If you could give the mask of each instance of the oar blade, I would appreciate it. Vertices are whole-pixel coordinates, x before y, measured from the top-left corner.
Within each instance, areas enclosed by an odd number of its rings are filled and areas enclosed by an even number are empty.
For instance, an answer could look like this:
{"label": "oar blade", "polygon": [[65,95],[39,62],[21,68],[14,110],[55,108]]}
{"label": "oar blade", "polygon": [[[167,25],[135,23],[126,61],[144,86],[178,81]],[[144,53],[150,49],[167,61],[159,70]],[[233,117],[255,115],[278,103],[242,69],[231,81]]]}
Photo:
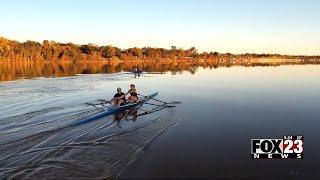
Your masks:
{"label": "oar blade", "polygon": [[171,105],[164,105],[163,107],[169,108],[173,108],[177,106]]}
{"label": "oar blade", "polygon": [[95,105],[92,103],[84,103],[87,105]]}
{"label": "oar blade", "polygon": [[162,104],[158,104],[150,103],[146,102],[145,104],[151,105],[159,107],[170,108],[177,107],[173,105]]}
{"label": "oar blade", "polygon": [[168,104],[181,104],[183,102],[179,101],[175,101],[171,102],[166,103]]}

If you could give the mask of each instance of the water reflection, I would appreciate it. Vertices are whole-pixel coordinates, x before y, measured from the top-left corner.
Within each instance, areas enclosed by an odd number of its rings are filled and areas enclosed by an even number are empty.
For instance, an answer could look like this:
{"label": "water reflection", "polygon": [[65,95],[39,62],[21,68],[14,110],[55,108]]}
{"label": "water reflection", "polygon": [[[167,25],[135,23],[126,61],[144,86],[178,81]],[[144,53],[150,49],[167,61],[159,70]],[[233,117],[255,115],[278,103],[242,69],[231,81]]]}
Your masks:
{"label": "water reflection", "polygon": [[160,72],[158,73],[170,72],[173,74],[181,73],[183,71],[188,71],[192,74],[196,74],[198,67],[209,68],[217,68],[220,66],[229,67],[238,65],[245,66],[278,66],[286,63],[248,63],[240,62],[229,60],[220,61],[216,60],[209,61],[193,60],[155,60],[151,61],[96,61],[84,62],[86,61],[78,62],[55,62],[57,61],[49,62],[41,62],[37,61],[33,62],[0,62],[0,81],[6,81],[15,80],[21,78],[48,77],[54,77],[73,76],[79,74],[113,73],[124,71],[134,72],[135,77],[139,77],[142,71],[149,72]]}
{"label": "water reflection", "polygon": [[132,120],[134,123],[137,119],[138,115],[138,108],[132,108],[128,110],[123,112],[117,113],[114,115],[114,122],[117,122],[118,127],[121,128],[120,124],[121,120],[125,120],[127,121]]}
{"label": "water reflection", "polygon": [[[143,105],[139,105],[128,110],[124,111],[114,114],[114,117],[113,122],[116,123],[119,128],[121,128],[120,123],[122,121],[130,121],[134,122],[137,121],[138,117],[150,114],[163,110],[167,108],[173,108],[177,106],[173,105],[174,104],[179,104],[182,102],[172,102],[168,103],[166,102],[159,104],[158,104],[146,102],[143,104],[146,104],[150,106],[153,106],[153,108],[147,110],[140,107]],[[156,100],[155,100],[153,101],[158,101]]]}

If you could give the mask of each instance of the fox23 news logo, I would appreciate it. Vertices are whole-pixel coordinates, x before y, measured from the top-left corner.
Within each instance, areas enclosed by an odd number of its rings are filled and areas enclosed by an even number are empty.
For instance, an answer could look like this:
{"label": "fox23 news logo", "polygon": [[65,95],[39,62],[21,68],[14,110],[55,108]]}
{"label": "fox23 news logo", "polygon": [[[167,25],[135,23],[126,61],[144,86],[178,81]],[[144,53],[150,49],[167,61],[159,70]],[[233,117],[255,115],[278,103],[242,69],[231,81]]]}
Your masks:
{"label": "fox23 news logo", "polygon": [[251,139],[251,155],[253,159],[303,159],[304,145],[304,140],[303,136],[292,136],[288,135],[290,136],[285,136],[284,135],[282,139]]}

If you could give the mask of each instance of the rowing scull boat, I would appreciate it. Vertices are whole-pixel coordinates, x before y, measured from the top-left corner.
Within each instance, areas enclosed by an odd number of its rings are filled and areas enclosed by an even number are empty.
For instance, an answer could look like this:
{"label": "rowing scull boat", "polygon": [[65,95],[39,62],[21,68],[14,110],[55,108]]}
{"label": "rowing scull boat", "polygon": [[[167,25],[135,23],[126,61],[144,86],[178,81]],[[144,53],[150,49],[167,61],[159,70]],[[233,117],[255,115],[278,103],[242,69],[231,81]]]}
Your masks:
{"label": "rowing scull boat", "polygon": [[116,107],[108,107],[104,108],[102,112],[99,113],[76,122],[72,123],[71,126],[76,126],[84,124],[92,121],[97,120],[103,117],[120,112],[126,110],[130,109],[139,105],[141,105],[150,99],[158,95],[158,92],[156,92],[154,93],[149,95],[142,98],[135,103],[130,103],[122,106]]}

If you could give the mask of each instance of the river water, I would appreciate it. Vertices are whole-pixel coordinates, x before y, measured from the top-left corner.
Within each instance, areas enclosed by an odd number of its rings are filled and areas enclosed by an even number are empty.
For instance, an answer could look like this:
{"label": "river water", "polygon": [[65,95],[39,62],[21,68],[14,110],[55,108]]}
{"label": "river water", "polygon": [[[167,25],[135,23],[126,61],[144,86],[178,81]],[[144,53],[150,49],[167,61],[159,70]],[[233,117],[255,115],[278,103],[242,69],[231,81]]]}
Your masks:
{"label": "river water", "polygon": [[[125,72],[110,74],[97,74],[52,78],[37,78],[0,82],[0,179],[45,179],[84,178],[94,179],[111,177],[128,178],[201,177],[207,178],[254,179],[294,179],[319,178],[318,165],[320,159],[318,142],[320,122],[320,65],[282,65],[284,66],[252,67],[221,67],[214,69],[197,67],[193,73],[187,72],[158,74],[146,73],[137,78],[132,74]],[[131,83],[135,84],[140,94],[147,94],[159,91],[158,99],[165,101],[181,101],[176,107],[164,109],[132,119],[115,120],[113,115],[78,126],[69,125],[100,111],[84,103],[88,102],[98,102],[97,99],[112,97],[117,86],[127,90]],[[284,135],[304,135],[305,143],[304,160],[253,160],[250,155],[250,138],[280,138]],[[137,111],[142,113],[146,110],[151,110],[155,106],[146,104]]]}

